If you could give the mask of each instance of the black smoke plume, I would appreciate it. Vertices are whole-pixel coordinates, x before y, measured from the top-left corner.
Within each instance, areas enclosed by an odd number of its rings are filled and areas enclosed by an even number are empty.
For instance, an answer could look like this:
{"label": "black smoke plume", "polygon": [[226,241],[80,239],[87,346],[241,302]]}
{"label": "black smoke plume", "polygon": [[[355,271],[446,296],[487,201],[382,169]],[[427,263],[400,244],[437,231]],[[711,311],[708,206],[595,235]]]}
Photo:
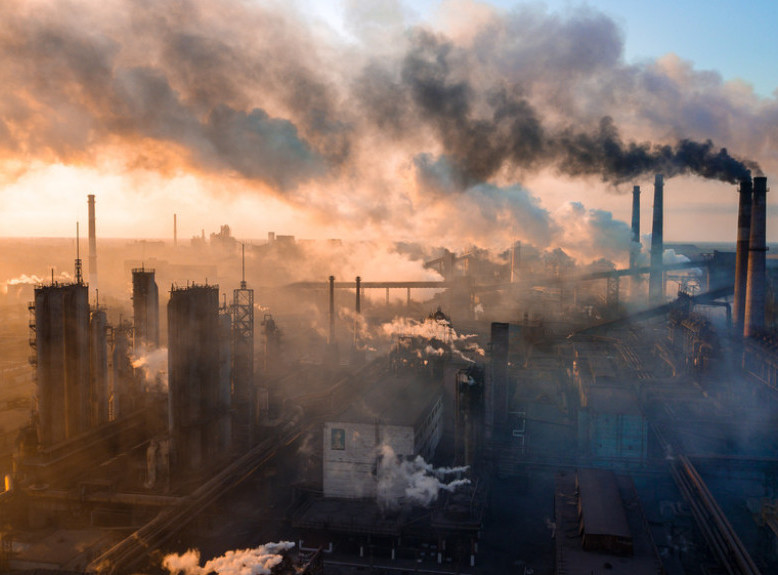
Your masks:
{"label": "black smoke plume", "polygon": [[[237,178],[283,193],[310,186],[304,201],[328,208],[340,202],[328,198],[334,189],[351,201],[354,189],[365,195],[404,194],[396,182],[399,162],[382,162],[385,156],[410,161],[422,154],[449,158],[461,175],[464,187],[490,181],[501,184],[547,168],[571,177],[593,176],[615,185],[652,172],[693,175],[733,182],[760,168],[712,144],[714,140],[750,154],[774,147],[777,103],[733,96],[715,74],[698,72],[678,61],[625,65],[621,33],[611,19],[590,9],[573,10],[562,16],[526,5],[473,22],[465,36],[417,25],[397,33],[360,34],[357,48],[320,30],[292,8],[238,1],[184,0],[175,3],[119,0],[104,3],[76,0],[36,9],[36,2],[0,4],[3,31],[0,35],[0,156],[20,161],[95,165],[110,152],[131,166],[150,166],[162,172],[197,171]],[[363,206],[377,204],[362,197],[354,209],[364,216]]]}
{"label": "black smoke plume", "polygon": [[659,171],[667,176],[688,174],[735,183],[753,171],[760,172],[757,163],[741,161],[729,155],[726,149],[717,150],[711,140],[699,142],[684,138],[673,146],[623,141],[613,119],[607,115],[601,118],[597,127],[586,132],[569,126],[557,130],[545,127],[539,114],[517,87],[488,91],[477,103],[479,92],[467,79],[457,78],[449,61],[455,59],[453,44],[423,29],[415,35],[411,50],[404,58],[401,84],[388,91],[395,96],[404,89],[415,110],[410,114],[433,129],[447,157],[459,168],[465,186],[493,178],[503,168],[527,172],[540,167],[553,166],[559,173],[571,176],[598,175],[605,182],[617,184]]}

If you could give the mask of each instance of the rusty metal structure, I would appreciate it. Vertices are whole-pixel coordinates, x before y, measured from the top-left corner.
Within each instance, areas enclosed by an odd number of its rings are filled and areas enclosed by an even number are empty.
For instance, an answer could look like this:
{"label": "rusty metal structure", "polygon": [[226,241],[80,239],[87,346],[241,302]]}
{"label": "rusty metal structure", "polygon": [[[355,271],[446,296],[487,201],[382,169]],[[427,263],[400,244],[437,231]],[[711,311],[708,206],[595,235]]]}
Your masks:
{"label": "rusty metal structure", "polygon": [[231,338],[232,342],[232,400],[234,408],[234,437],[238,446],[247,447],[254,442],[256,418],[256,390],[254,382],[254,356],[255,334],[254,299],[254,290],[247,287],[245,276],[245,245],[242,245],[242,277],[239,289],[233,290]]}

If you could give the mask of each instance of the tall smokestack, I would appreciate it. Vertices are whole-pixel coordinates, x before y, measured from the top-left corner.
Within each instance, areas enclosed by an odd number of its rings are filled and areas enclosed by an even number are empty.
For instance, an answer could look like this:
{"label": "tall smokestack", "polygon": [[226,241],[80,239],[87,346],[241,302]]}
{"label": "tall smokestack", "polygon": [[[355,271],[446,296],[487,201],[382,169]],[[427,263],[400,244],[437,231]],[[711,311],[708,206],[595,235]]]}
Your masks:
{"label": "tall smokestack", "polygon": [[355,281],[356,285],[355,313],[354,324],[354,337],[352,353],[352,364],[357,365],[364,363],[365,354],[360,345],[361,313],[361,277],[357,276]]}
{"label": "tall smokestack", "polygon": [[637,260],[640,249],[640,187],[636,185],[633,188],[632,215],[632,244],[630,252],[630,269],[634,270],[637,266]]}
{"label": "tall smokestack", "polygon": [[93,194],[88,194],[88,223],[89,245],[89,283],[90,291],[96,292],[98,289],[96,239],[95,197]]}
{"label": "tall smokestack", "polygon": [[335,343],[334,329],[335,319],[334,291],[335,276],[329,276],[329,336],[328,343],[331,345]]}
{"label": "tall smokestack", "polygon": [[[82,262],[80,255],[80,241],[79,222],[76,222],[76,248],[75,271],[75,282],[79,285],[83,285]],[[52,274],[53,277],[53,271]]]}
{"label": "tall smokestack", "polygon": [[664,301],[664,280],[662,267],[663,247],[663,176],[660,174],[656,174],[654,188],[653,223],[652,232],[650,266],[649,289],[649,301],[650,305],[661,305]]}
{"label": "tall smokestack", "polygon": [[738,227],[736,250],[736,260],[733,309],[734,313],[734,333],[739,336],[744,333],[745,325],[745,307],[747,288],[750,232],[753,188],[750,177],[740,181],[739,192]]}
{"label": "tall smokestack", "polygon": [[513,283],[517,282],[518,280],[519,271],[521,258],[521,241],[516,241],[513,245],[511,251],[511,273],[510,282]]}
{"label": "tall smokestack", "polygon": [[765,177],[755,177],[753,181],[753,196],[748,254],[747,290],[745,308],[745,321],[744,336],[748,337],[754,335],[763,328],[765,323],[766,259],[766,201],[767,185]]}
{"label": "tall smokestack", "polygon": [[177,248],[177,214],[174,213],[173,218],[173,246]]}

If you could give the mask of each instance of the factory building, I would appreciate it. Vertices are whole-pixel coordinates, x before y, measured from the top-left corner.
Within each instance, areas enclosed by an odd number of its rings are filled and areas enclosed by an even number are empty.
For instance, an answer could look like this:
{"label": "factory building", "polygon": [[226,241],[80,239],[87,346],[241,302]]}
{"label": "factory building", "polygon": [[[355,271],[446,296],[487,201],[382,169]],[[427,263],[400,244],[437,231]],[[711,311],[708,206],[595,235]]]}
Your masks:
{"label": "factory building", "polygon": [[616,460],[638,463],[644,462],[648,457],[648,423],[631,382],[623,377],[623,370],[619,370],[611,358],[608,346],[596,341],[582,341],[575,344],[575,360],[573,366],[573,378],[577,387],[579,404],[578,421],[578,453],[600,460]]}
{"label": "factory building", "polygon": [[644,515],[633,483],[628,477],[615,475],[612,471],[597,469],[578,469],[575,473],[565,472],[558,475],[556,481],[555,506],[555,527],[554,531],[556,574],[587,575],[594,573],[607,573],[615,575],[654,575],[664,572],[658,552]]}
{"label": "factory building", "polygon": [[[756,228],[744,224],[737,237],[750,240],[734,257],[713,254],[709,287],[724,295],[682,293],[673,304],[666,303],[661,204],[663,179],[656,177],[652,268],[592,269],[588,276],[571,277],[576,267],[562,251],[549,255],[548,285],[531,286],[515,273],[522,261],[532,261],[531,247],[520,261],[517,243],[501,274],[486,274],[476,251],[462,258],[462,271],[497,283],[454,282],[437,286],[484,304],[484,316],[466,324],[480,351],[473,362],[454,346],[460,335],[393,334],[393,351],[357,365],[305,362],[264,370],[263,384],[276,387],[279,409],[263,419],[263,441],[254,441],[254,294],[243,279],[231,302],[220,302],[218,287],[197,284],[171,290],[169,308],[169,387],[162,395],[142,386],[131,361],[133,349],[159,346],[158,296],[153,270],[133,269],[133,323],[109,328],[104,310],[89,307],[83,283],[43,286],[35,291],[35,360],[38,364],[40,449],[33,437],[21,442],[13,490],[2,499],[18,498],[34,528],[72,521],[127,531],[105,554],[129,573],[122,560],[155,552],[184,532],[229,530],[261,520],[282,500],[294,534],[336,569],[394,572],[454,572],[660,573],[679,558],[696,567],[722,551],[719,572],[738,572],[726,566],[737,541],[704,482],[719,489],[723,467],[743,485],[759,484],[749,494],[764,510],[774,505],[776,447],[769,427],[756,436],[739,424],[757,410],[741,399],[768,398],[778,387],[776,340],[764,331],[766,296],[762,214],[765,198],[747,198]],[[584,312],[578,283],[607,279],[606,307],[620,314],[618,277],[650,273],[649,296],[657,306],[644,315],[616,318]],[[731,305],[718,299],[734,293],[737,301],[735,337],[719,337],[723,313],[712,319],[694,310],[696,305]],[[241,506],[226,494],[241,484],[264,516],[239,517]],[[281,346],[272,316],[265,314],[266,360],[273,363]],[[329,285],[329,342],[336,340],[333,277]],[[540,293],[551,312],[538,320],[532,301]],[[513,313],[488,309],[502,297],[513,299]],[[637,485],[606,468],[634,470]],[[356,313],[361,314],[361,282],[356,278]],[[742,370],[763,384],[753,386],[737,368],[742,357]],[[633,218],[633,248],[639,235],[639,218]],[[427,320],[449,323],[439,310]],[[776,565],[758,557],[764,573]],[[89,550],[92,565],[107,564]],[[693,476],[689,455],[703,474]],[[633,207],[639,208],[639,190],[633,191]],[[201,513],[216,500],[219,511]],[[326,316],[326,298],[320,298],[321,316]],[[491,522],[480,521],[488,504]],[[284,354],[293,357],[295,349],[284,344]],[[765,526],[751,529],[764,539]],[[743,183],[741,194],[757,194]],[[755,182],[763,197],[767,183]],[[679,471],[691,478],[685,488]]]}
{"label": "factory building", "polygon": [[224,329],[219,312],[219,286],[193,284],[185,288],[172,287],[168,309],[169,411],[171,446],[174,469],[181,473],[199,470],[205,462],[217,458],[229,448],[230,436],[224,431],[229,428],[229,378],[225,382],[222,358],[225,349],[219,339]]}
{"label": "factory building", "polygon": [[132,272],[132,283],[133,287],[132,298],[133,302],[134,346],[136,350],[144,349],[149,350],[156,349],[160,345],[159,314],[159,298],[158,289],[155,279],[155,269],[135,268]]}
{"label": "factory building", "polygon": [[90,420],[90,317],[88,299],[88,286],[79,282],[71,284],[53,284],[38,286],[35,290],[34,313],[34,338],[31,342],[35,349],[35,361],[37,368],[37,406],[39,437],[41,445],[50,446],[83,432],[88,428]]}
{"label": "factory building", "polygon": [[744,342],[743,351],[743,369],[745,373],[774,392],[778,392],[778,338],[773,334],[750,338]]}
{"label": "factory building", "polygon": [[442,412],[443,400],[441,387],[430,382],[418,381],[412,377],[402,378],[393,377],[387,380],[378,382],[367,391],[361,400],[348,408],[335,419],[324,423],[323,465],[323,490],[325,497],[354,498],[372,498],[389,495],[378,491],[380,481],[379,462],[384,448],[390,448],[395,457],[411,459],[419,455],[429,461],[434,454],[442,434]]}

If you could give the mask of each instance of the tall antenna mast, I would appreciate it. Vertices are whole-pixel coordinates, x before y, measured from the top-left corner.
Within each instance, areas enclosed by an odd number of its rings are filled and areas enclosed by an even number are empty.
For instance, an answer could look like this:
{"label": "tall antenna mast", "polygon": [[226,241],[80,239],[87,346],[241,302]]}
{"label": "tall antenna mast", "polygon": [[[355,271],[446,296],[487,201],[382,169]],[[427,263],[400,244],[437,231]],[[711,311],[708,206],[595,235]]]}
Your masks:
{"label": "tall antenna mast", "polygon": [[76,283],[80,285],[83,284],[82,266],[82,262],[80,258],[80,243],[79,226],[79,222],[76,222],[76,249],[75,272],[75,277]]}

